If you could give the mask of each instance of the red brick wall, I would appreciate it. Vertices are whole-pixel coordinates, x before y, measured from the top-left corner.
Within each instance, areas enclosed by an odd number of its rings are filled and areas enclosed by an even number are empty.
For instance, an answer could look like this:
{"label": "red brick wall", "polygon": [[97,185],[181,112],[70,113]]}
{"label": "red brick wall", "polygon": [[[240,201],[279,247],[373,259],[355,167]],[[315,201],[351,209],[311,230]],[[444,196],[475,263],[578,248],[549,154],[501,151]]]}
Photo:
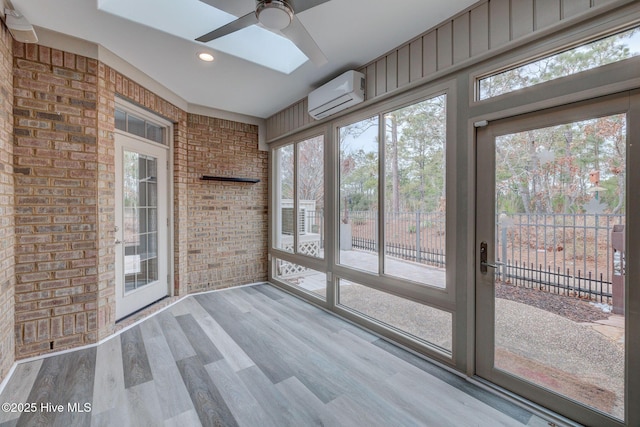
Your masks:
{"label": "red brick wall", "polygon": [[14,137],[16,266],[15,308],[16,354],[18,358],[53,350],[58,350],[94,342],[97,338],[97,226],[97,61],[58,50],[39,46],[14,43]]}
{"label": "red brick wall", "polygon": [[[190,114],[188,118],[188,171],[188,274],[189,292],[195,292],[267,280],[267,184],[268,152],[258,151],[257,126],[244,124]],[[203,175],[248,177],[261,179],[259,184],[207,181],[198,179]]]}
{"label": "red brick wall", "polygon": [[[115,325],[115,264],[114,241],[115,211],[114,112],[116,97],[124,98],[175,123],[173,144],[174,293],[179,296],[191,292],[267,280],[267,153],[258,151],[256,126],[199,116],[190,115],[109,67],[95,60],[42,46],[13,43],[13,64],[10,51],[7,58],[9,89],[13,70],[13,122],[11,118],[11,100],[6,100],[6,117],[7,140],[0,140],[0,166],[6,157],[7,167],[0,169],[0,198],[5,192],[15,205],[15,226],[10,205],[0,213],[0,233],[15,234],[15,274],[7,273],[7,284],[0,288],[0,304],[8,305],[0,317],[12,309],[11,301],[15,292],[15,315],[9,314],[0,331],[0,352],[5,347],[12,353],[11,316],[15,319],[15,354],[18,359],[95,342],[111,334]],[[196,178],[205,173],[258,177],[263,181],[256,185],[203,182]],[[10,178],[12,162],[15,187],[1,185],[3,174]],[[12,245],[6,251],[0,250],[0,261],[12,258]],[[12,123],[14,127],[13,148],[10,140]]]}
{"label": "red brick wall", "polygon": [[15,286],[14,231],[14,217],[13,144],[13,76],[12,39],[4,25],[0,25],[0,382],[2,382],[14,361],[14,290]]}
{"label": "red brick wall", "polygon": [[97,109],[98,132],[97,147],[97,171],[97,219],[98,223],[97,230],[98,265],[97,278],[98,297],[97,302],[98,339],[102,339],[111,334],[115,324],[115,223],[115,166],[114,135],[115,121],[114,117],[115,103],[115,72],[99,62],[98,66],[97,83],[98,96]]}

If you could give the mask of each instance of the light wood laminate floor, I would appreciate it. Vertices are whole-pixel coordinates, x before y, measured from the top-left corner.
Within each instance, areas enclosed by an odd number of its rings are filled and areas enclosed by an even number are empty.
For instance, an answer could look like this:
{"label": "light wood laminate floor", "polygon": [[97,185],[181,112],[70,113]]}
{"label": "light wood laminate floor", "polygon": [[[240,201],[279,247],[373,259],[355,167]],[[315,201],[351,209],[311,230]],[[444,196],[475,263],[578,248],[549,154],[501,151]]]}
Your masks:
{"label": "light wood laminate floor", "polygon": [[97,346],[19,364],[0,395],[0,403],[29,404],[27,409],[0,412],[0,427],[33,426],[264,426],[498,426],[547,425],[540,418],[480,388],[357,327],[267,284],[261,284],[190,296]]}

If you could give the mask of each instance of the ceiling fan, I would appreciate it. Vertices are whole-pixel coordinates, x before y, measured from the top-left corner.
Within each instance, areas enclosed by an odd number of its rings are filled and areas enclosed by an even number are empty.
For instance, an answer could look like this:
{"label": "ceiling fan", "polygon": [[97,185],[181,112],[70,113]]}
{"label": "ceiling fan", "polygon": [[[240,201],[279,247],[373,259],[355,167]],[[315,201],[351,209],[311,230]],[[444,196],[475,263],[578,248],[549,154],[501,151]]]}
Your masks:
{"label": "ceiling fan", "polygon": [[[324,54],[298,18],[295,15],[330,0],[257,0],[255,11],[239,17],[238,19],[199,37],[195,40],[205,43],[232,33],[252,25],[260,24],[265,28],[290,40],[317,66],[324,65],[328,61]],[[206,3],[225,11],[225,1],[217,0],[200,0]]]}

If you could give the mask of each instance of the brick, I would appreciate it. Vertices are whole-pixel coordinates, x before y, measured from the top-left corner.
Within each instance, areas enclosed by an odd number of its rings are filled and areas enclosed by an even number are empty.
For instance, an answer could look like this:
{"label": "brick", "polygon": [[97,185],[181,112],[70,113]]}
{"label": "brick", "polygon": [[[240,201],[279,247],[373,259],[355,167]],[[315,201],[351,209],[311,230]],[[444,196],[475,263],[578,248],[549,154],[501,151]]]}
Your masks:
{"label": "brick", "polygon": [[19,284],[15,286],[15,293],[26,293],[34,291],[36,285],[32,283],[28,283],[24,284]]}
{"label": "brick", "polygon": [[[32,99],[26,98],[28,99],[21,98],[16,99],[16,105],[23,108],[28,109],[34,109],[48,111],[49,103]],[[22,110],[17,110],[18,112],[22,111],[26,112],[29,110],[24,110],[20,109]],[[29,116],[26,114],[17,114],[24,116]],[[14,111],[14,115],[15,113],[17,111]]]}
{"label": "brick", "polygon": [[39,188],[35,189],[35,195],[38,196],[64,196],[66,193],[66,189],[62,188]]}
{"label": "brick", "polygon": [[37,254],[31,253],[27,253],[29,254],[21,255],[16,257],[16,264],[33,263],[37,263],[50,260],[52,255],[48,253]]}
{"label": "brick", "polygon": [[[61,280],[53,280],[40,282],[37,287],[41,290],[47,290],[63,288],[68,286],[69,285],[68,281],[64,279],[59,279]],[[58,290],[57,290],[55,291],[54,292],[54,296],[60,296],[62,295],[58,294]]]}
{"label": "brick", "polygon": [[64,132],[69,132],[78,133],[82,132],[82,126],[66,124],[67,123],[55,123],[54,126],[54,130]]}
{"label": "brick", "polygon": [[69,296],[82,293],[84,292],[84,287],[82,286],[74,286],[72,287],[66,287],[63,289],[58,289],[54,291],[54,295],[55,297],[64,296]]}
{"label": "brick", "polygon": [[41,73],[38,73],[36,80],[40,82],[46,83],[51,85],[62,86],[66,86],[67,84],[67,80],[63,78],[57,77],[47,73]]}
{"label": "brick", "polygon": [[83,110],[80,108],[72,106],[60,104],[56,104],[54,107],[54,111],[56,112],[63,113],[69,115],[73,115],[78,116],[82,115]]}
{"label": "brick", "polygon": [[83,311],[83,305],[81,304],[71,304],[73,305],[68,305],[60,307],[55,307],[52,311],[55,316],[81,312]]}
{"label": "brick", "polygon": [[[42,319],[48,318],[51,314],[50,310],[46,309],[42,309],[40,310],[36,310],[23,313],[16,313],[16,319],[15,317],[17,323],[23,323],[31,320]],[[35,330],[34,333],[35,335]]]}
{"label": "brick", "polygon": [[42,119],[54,121],[64,121],[64,116],[60,115],[62,114],[54,113],[36,112],[35,116],[39,119]]}
{"label": "brick", "polygon": [[61,298],[57,298],[46,300],[40,301],[39,303],[39,307],[42,308],[50,308],[70,304],[71,302],[70,298],[66,297],[59,297]]}
{"label": "brick", "polygon": [[66,231],[66,227],[63,225],[48,225],[44,226],[36,226],[34,230],[38,233],[61,233]]}
{"label": "brick", "polygon": [[37,340],[40,341],[48,340],[50,336],[50,326],[49,319],[41,319],[37,321]]}
{"label": "brick", "polygon": [[18,280],[18,283],[27,283],[32,282],[43,281],[49,279],[49,273],[45,272],[38,272],[36,273],[24,274],[16,275]]}
{"label": "brick", "polygon": [[83,271],[82,269],[71,269],[67,270],[59,270],[54,272],[54,276],[56,279],[67,278],[71,278],[75,277],[82,276],[84,272]]}
{"label": "brick", "polygon": [[22,341],[26,344],[32,343],[36,341],[37,335],[37,326],[36,322],[33,321],[29,322],[25,322],[23,326]]}
{"label": "brick", "polygon": [[29,345],[23,344],[25,345],[17,345],[20,343],[16,343],[16,354],[17,358],[21,358],[43,354],[43,353],[48,351],[50,347],[48,342],[35,342]]}
{"label": "brick", "polygon": [[68,267],[67,266],[66,262],[62,261],[59,261],[55,262],[39,262],[37,265],[37,270],[40,271],[56,271],[63,270]]}
{"label": "brick", "polygon": [[80,334],[75,334],[77,335],[68,336],[58,339],[53,340],[53,350],[59,350],[75,347],[81,345],[85,343],[83,336]]}
{"label": "brick", "polygon": [[20,126],[33,128],[44,129],[50,129],[52,124],[47,121],[42,121],[27,119],[19,119],[17,123],[19,127]]}
{"label": "brick", "polygon": [[53,93],[57,95],[76,98],[81,97],[83,96],[83,92],[81,90],[70,88],[71,87],[56,86],[53,91]]}
{"label": "brick", "polygon": [[63,318],[63,334],[66,336],[70,335],[74,333],[74,329],[75,319],[73,315],[64,315]]}
{"label": "brick", "polygon": [[34,80],[21,78],[16,79],[16,84],[18,88],[30,90],[34,91],[49,92],[49,84],[44,82],[39,82]]}
{"label": "brick", "polygon": [[62,316],[57,316],[59,317],[55,317],[51,318],[51,338],[55,339],[63,336],[63,327]]}
{"label": "brick", "polygon": [[[74,80],[82,80],[82,73],[56,67],[54,67],[53,70],[53,74],[57,76],[63,77],[67,79]],[[65,66],[69,66],[68,65],[65,59]],[[68,67],[71,68],[73,67]]]}
{"label": "brick", "polygon": [[64,65],[64,56],[62,51],[56,49],[52,49],[51,56],[51,64],[56,66],[60,66]]}

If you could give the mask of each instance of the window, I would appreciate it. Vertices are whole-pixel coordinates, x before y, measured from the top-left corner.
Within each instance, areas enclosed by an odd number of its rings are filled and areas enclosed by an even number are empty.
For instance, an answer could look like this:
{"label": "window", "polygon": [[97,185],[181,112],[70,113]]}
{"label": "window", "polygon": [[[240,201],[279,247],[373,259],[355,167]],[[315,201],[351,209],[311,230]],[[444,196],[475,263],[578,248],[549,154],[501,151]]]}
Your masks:
{"label": "window", "polygon": [[[451,160],[451,150],[447,151],[447,141],[453,122],[448,116],[453,101],[448,82],[429,92],[414,93],[369,110],[340,119],[330,124],[329,142],[322,136],[285,140],[272,148],[272,242],[270,279],[296,293],[302,294],[355,321],[360,321],[402,341],[405,345],[450,361],[453,354],[454,293],[446,282],[445,242],[447,237],[446,184],[454,180],[446,176],[446,163]],[[324,245],[325,226],[331,232],[330,244]],[[455,247],[449,245],[450,259],[455,260]],[[332,186],[325,188],[325,178]]]}
{"label": "window", "polygon": [[294,202],[293,198],[294,190],[294,145],[292,144],[275,149],[275,160],[277,164],[278,182],[276,183],[277,203],[278,208],[276,212],[279,219],[274,247],[281,250],[289,252],[293,252],[295,223],[293,214],[294,210]]}
{"label": "window", "polygon": [[327,276],[325,272],[321,272],[305,266],[295,263],[289,262],[275,257],[274,267],[274,277],[290,286],[295,287],[322,299],[326,299],[326,288]]}
{"label": "window", "polygon": [[274,248],[291,253],[296,253],[316,258],[324,258],[324,137],[320,135],[295,143],[290,144],[277,148],[274,152],[276,176],[277,180],[275,186],[276,223],[274,241]]}
{"label": "window", "polygon": [[[339,264],[372,273],[385,275],[445,289],[446,188],[445,183],[446,161],[446,95],[442,94],[416,103],[343,126],[338,129],[340,152],[339,167],[340,187]],[[382,194],[384,209],[379,209],[379,194]],[[380,172],[381,167],[384,172],[382,178]]]}
{"label": "window", "polygon": [[378,257],[378,198],[379,176],[379,145],[378,116],[374,116],[339,128],[339,137],[340,157],[339,161],[340,217],[339,232],[340,264],[349,266],[377,274],[379,266]]}
{"label": "window", "polygon": [[439,287],[445,288],[446,189],[445,183],[446,139],[446,96],[445,94],[384,114],[385,144],[385,217],[383,230],[385,246],[384,257],[384,274]]}
{"label": "window", "polygon": [[344,307],[356,312],[397,331],[407,334],[413,338],[429,344],[450,357],[452,350],[453,332],[453,314],[435,308],[346,280],[339,279],[339,304]]}
{"label": "window", "polygon": [[479,79],[478,84],[478,100],[487,99],[558,78],[570,75],[640,55],[640,26],[632,29],[561,52],[536,61]]}
{"label": "window", "polygon": [[160,144],[167,145],[166,127],[151,122],[135,114],[117,108],[115,111],[115,128],[133,134]]}
{"label": "window", "polygon": [[324,136],[318,136],[300,142],[296,145],[298,149],[297,162],[298,171],[297,175],[298,223],[298,240],[297,251],[302,254],[319,258],[324,258],[324,168]]}

